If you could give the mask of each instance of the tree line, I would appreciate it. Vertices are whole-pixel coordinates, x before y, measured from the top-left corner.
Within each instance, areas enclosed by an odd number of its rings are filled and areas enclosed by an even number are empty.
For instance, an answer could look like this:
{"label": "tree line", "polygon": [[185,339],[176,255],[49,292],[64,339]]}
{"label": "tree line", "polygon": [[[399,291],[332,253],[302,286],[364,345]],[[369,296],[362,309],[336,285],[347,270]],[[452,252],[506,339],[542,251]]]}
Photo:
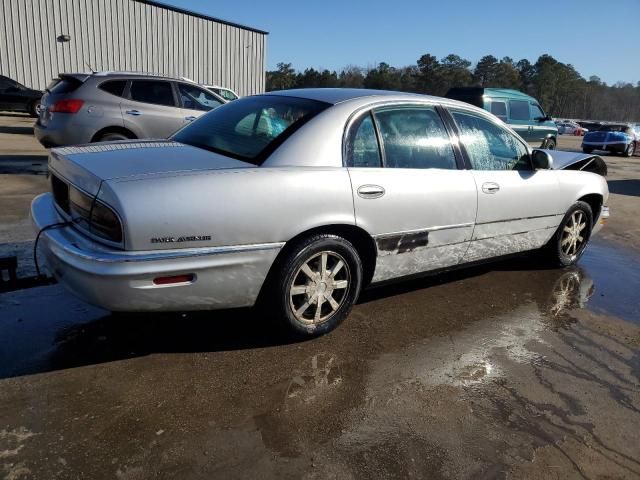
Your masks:
{"label": "tree line", "polygon": [[582,77],[571,64],[565,64],[546,54],[541,55],[534,64],[526,59],[515,61],[508,57],[498,59],[491,55],[483,56],[473,68],[471,62],[455,54],[451,54],[441,59],[426,53],[413,65],[398,68],[383,62],[374,67],[366,68],[350,65],[339,71],[308,69],[296,72],[291,63],[278,63],[276,69],[266,73],[266,91],[295,88],[324,87],[368,88],[403,91],[444,96],[451,87],[477,86],[517,89],[538,99],[547,113],[558,118],[566,118],[640,122],[640,81],[636,85],[620,82],[610,86],[596,76],[591,76],[588,80]]}

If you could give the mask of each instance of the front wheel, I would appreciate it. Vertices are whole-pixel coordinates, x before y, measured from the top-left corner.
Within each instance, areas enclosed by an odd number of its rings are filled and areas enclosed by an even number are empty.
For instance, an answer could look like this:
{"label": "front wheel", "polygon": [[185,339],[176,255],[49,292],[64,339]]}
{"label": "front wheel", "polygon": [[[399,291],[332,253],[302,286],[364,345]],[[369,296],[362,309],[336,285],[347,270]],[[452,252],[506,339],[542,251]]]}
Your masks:
{"label": "front wheel", "polygon": [[586,202],[578,201],[570,207],[559,227],[547,246],[550,259],[555,264],[563,267],[575,264],[583,254],[589,240],[593,224],[593,214],[590,206]]}
{"label": "front wheel", "polygon": [[631,157],[634,155],[635,149],[635,143],[633,142],[631,142],[627,147],[624,152],[624,156],[627,157]]}
{"label": "front wheel", "polygon": [[274,278],[272,292],[276,314],[284,324],[288,331],[302,337],[314,337],[329,332],[339,325],[350,312],[360,292],[362,280],[362,263],[356,250],[350,242],[339,236],[324,234],[318,234],[301,241],[293,246],[281,262]]}
{"label": "front wheel", "polygon": [[543,147],[545,149],[551,150],[555,150],[556,148],[556,143],[555,139],[551,138],[549,138],[544,142]]}

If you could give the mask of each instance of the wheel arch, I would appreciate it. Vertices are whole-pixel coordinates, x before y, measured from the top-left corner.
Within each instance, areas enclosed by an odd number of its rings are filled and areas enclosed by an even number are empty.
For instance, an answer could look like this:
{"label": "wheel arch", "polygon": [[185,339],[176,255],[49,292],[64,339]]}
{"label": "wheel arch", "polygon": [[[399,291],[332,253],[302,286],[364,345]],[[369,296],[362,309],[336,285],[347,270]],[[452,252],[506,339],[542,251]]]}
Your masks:
{"label": "wheel arch", "polygon": [[582,201],[588,204],[592,210],[593,218],[593,222],[596,222],[600,214],[604,200],[602,195],[597,193],[589,193],[578,198],[578,201]]}
{"label": "wheel arch", "polygon": [[103,135],[107,133],[120,133],[126,135],[129,139],[134,139],[138,138],[136,134],[130,130],[124,127],[120,126],[109,126],[101,129],[96,132],[91,138],[91,142],[96,142]]}
{"label": "wheel arch", "polygon": [[329,224],[308,229],[296,235],[287,241],[276,257],[269,271],[265,284],[269,281],[272,273],[283,259],[299,241],[310,236],[318,234],[331,234],[339,236],[351,242],[359,255],[363,266],[363,286],[368,285],[372,280],[375,269],[377,257],[377,248],[376,243],[372,236],[365,230],[355,225],[349,224]]}

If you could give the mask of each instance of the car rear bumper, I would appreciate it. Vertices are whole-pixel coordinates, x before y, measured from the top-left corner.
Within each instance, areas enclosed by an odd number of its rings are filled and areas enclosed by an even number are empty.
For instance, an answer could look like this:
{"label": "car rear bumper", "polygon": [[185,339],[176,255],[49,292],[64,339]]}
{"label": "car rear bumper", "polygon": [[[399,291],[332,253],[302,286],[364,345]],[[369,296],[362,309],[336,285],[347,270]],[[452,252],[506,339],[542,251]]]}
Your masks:
{"label": "car rear bumper", "polygon": [[[54,277],[70,291],[90,303],[112,311],[182,311],[246,307],[254,304],[269,270],[283,243],[221,247],[143,251],[123,251],[109,248],[90,240],[70,226],[45,230],[40,237],[39,249]],[[46,193],[34,198],[31,207],[31,219],[37,231],[49,225],[65,221],[57,214],[51,193]],[[154,278],[192,274],[192,281],[165,285],[155,285]]]}
{"label": "car rear bumper", "polygon": [[[64,146],[90,143],[95,133],[95,130],[86,126],[74,124],[70,119],[60,118],[49,122],[46,126],[42,125],[39,119],[34,126],[34,135],[45,148],[59,147]],[[66,115],[70,114],[60,114],[57,116]]]}

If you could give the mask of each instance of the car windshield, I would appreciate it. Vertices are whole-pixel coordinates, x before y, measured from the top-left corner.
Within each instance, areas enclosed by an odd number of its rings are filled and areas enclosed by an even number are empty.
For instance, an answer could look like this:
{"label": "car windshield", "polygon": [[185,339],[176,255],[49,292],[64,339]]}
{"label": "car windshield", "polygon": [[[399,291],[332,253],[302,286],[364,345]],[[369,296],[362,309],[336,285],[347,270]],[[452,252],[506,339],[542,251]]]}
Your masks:
{"label": "car windshield", "polygon": [[291,134],[314,116],[330,105],[323,102],[294,97],[270,95],[263,95],[243,98],[221,106],[205,115],[179,131],[171,138],[175,141],[201,148],[259,165]]}

